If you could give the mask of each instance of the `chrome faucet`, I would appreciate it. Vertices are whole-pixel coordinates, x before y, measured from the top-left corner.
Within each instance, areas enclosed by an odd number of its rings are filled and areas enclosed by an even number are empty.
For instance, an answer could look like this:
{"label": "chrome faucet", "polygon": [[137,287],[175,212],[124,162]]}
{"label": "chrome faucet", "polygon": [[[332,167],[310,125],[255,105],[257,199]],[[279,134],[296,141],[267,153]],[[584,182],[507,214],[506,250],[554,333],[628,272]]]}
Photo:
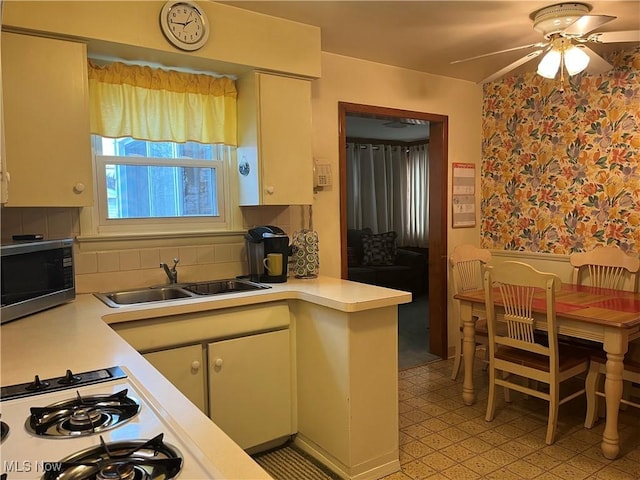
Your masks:
{"label": "chrome faucet", "polygon": [[168,268],[170,267],[165,263],[163,262],[160,263],[160,267],[164,269],[167,276],[169,280],[169,283],[173,284],[177,283],[178,275],[177,268],[176,268],[179,261],[179,259],[174,257],[173,261],[174,263],[172,268]]}

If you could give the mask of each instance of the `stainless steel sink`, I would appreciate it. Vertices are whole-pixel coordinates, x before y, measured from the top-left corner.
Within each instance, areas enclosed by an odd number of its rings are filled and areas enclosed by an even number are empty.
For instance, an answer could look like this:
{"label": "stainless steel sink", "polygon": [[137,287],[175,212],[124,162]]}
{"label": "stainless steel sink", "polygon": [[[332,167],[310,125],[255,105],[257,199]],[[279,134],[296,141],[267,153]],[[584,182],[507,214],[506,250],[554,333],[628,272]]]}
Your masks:
{"label": "stainless steel sink", "polygon": [[152,303],[192,298],[202,296],[235,293],[272,288],[268,286],[240,279],[229,279],[223,280],[188,283],[113,292],[105,293],[95,293],[94,295],[108,306],[116,308],[128,305]]}
{"label": "stainless steel sink", "polygon": [[98,293],[94,295],[110,307],[118,307],[124,305],[128,305],[146,303],[157,302],[187,298],[195,296],[191,292],[187,291],[180,287],[168,286],[157,288],[148,288],[106,293]]}
{"label": "stainless steel sink", "polygon": [[229,280],[225,280],[202,282],[184,285],[184,288],[189,291],[199,295],[213,295],[226,293],[243,292],[271,288],[268,286],[264,285],[248,281],[248,280],[231,279]]}

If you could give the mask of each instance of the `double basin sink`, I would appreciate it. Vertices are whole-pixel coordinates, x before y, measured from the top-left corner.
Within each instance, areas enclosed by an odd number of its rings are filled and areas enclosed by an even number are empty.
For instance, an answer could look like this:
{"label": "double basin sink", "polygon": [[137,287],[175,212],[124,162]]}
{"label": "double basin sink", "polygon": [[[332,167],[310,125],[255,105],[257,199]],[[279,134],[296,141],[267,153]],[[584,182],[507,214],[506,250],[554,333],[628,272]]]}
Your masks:
{"label": "double basin sink", "polygon": [[94,295],[110,307],[116,308],[128,305],[152,303],[214,295],[245,292],[272,288],[268,286],[242,279],[228,279],[223,280],[176,284],[105,293],[95,293]]}

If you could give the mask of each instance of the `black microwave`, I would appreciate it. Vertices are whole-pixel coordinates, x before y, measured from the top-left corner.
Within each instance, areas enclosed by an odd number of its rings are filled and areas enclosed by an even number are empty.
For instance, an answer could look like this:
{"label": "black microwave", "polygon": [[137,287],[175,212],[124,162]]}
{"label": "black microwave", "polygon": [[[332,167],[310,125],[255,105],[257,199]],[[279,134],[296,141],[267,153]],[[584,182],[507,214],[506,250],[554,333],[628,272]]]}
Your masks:
{"label": "black microwave", "polygon": [[1,300],[0,323],[4,323],[73,300],[75,296],[74,263],[73,258],[73,239],[63,239],[61,240],[50,240],[19,242],[1,246],[1,257],[0,261],[1,275]]}

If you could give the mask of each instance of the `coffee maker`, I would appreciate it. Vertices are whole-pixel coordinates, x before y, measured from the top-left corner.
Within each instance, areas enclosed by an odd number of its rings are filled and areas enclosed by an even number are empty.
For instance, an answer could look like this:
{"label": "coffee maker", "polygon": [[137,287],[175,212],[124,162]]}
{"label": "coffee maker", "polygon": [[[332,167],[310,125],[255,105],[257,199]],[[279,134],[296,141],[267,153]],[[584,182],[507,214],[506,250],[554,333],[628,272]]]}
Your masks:
{"label": "coffee maker", "polygon": [[269,225],[265,225],[250,229],[245,236],[249,275],[249,279],[256,282],[273,283],[279,283],[286,282],[287,278],[287,270],[288,258],[291,253],[289,243],[289,238],[281,228]]}

